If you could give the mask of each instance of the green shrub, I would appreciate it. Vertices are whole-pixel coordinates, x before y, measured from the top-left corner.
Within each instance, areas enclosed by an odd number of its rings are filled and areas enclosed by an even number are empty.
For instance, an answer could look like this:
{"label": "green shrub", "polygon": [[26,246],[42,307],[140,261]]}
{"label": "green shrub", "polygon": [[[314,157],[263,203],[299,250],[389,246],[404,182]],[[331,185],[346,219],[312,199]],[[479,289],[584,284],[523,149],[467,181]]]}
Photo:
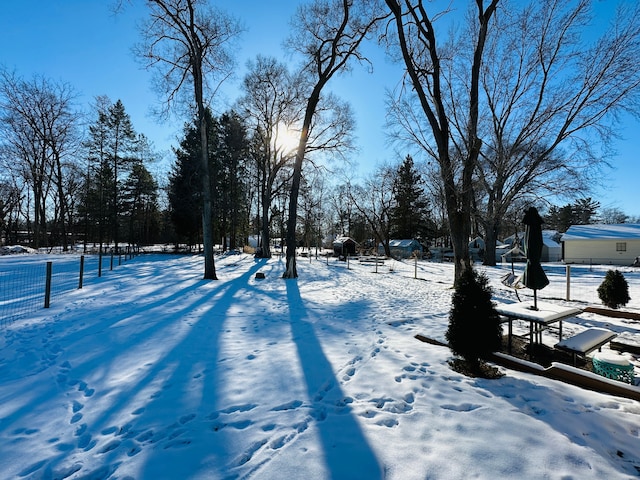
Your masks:
{"label": "green shrub", "polygon": [[491,299],[492,293],[487,277],[482,273],[478,273],[473,269],[467,269],[455,283],[455,291],[452,297],[452,306],[449,317],[449,325],[446,334],[446,338],[453,353],[463,358],[472,370],[478,368],[482,360],[486,360],[491,353],[500,349],[502,340],[502,328],[499,315],[496,311]]}
{"label": "green shrub", "polygon": [[614,309],[624,306],[630,301],[628,286],[628,284],[622,273],[617,270],[609,270],[606,275],[604,280],[597,290],[599,298],[605,306]]}

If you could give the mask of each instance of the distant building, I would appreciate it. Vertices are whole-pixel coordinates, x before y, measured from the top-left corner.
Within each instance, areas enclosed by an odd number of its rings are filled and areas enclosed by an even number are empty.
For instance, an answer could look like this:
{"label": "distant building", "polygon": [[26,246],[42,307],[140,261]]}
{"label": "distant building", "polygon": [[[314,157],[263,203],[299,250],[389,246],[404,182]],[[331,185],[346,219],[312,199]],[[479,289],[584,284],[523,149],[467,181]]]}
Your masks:
{"label": "distant building", "polygon": [[[554,230],[543,230],[542,234],[543,238],[543,246],[541,256],[541,262],[558,262],[562,260],[562,246],[554,239],[558,237],[558,232]],[[518,246],[520,250],[514,250],[514,254],[517,254],[515,261],[526,261],[526,258],[522,259],[519,252],[522,252],[522,256],[524,257],[524,232],[522,232],[511,236],[504,239],[504,244],[511,246],[508,249],[502,248],[502,254],[514,247]]]}
{"label": "distant building", "polygon": [[600,224],[593,225],[573,225],[562,235],[561,240],[563,252],[564,263],[631,265],[640,254],[640,224],[614,224],[610,225]]}
{"label": "distant building", "polygon": [[[391,256],[395,258],[409,258],[413,256],[415,251],[419,257],[422,257],[423,252],[423,248],[419,241],[412,239],[405,239],[403,240],[390,240],[389,245]],[[382,255],[385,254],[383,245],[379,243],[378,249],[378,253]]]}
{"label": "distant building", "polygon": [[353,239],[349,237],[339,237],[334,240],[333,245],[334,256],[340,256],[344,257],[348,256],[352,256],[356,254],[357,246],[357,242]]}

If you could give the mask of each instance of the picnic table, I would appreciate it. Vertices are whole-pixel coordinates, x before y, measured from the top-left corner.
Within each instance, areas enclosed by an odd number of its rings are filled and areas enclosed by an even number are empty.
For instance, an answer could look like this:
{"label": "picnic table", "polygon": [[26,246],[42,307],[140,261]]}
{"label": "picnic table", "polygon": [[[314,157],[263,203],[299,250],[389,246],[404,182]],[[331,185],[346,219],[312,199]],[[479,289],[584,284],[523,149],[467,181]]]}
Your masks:
{"label": "picnic table", "polygon": [[552,324],[559,323],[559,339],[562,340],[562,321],[567,318],[571,318],[583,312],[580,308],[570,307],[544,302],[537,302],[537,310],[532,309],[532,304],[528,302],[519,302],[507,304],[501,303],[494,308],[501,316],[506,317],[509,324],[508,331],[508,344],[509,352],[511,352],[512,336],[512,322],[516,320],[529,321],[529,344],[541,343],[542,339],[542,332]]}

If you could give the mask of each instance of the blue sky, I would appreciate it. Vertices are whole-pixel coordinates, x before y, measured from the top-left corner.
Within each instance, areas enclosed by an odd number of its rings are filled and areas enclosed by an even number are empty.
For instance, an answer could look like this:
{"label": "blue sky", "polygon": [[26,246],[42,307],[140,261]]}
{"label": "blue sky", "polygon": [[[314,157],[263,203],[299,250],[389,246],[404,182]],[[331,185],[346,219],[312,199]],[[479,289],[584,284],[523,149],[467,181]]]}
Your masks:
{"label": "blue sky", "polygon": [[[151,87],[151,74],[140,67],[130,50],[139,39],[137,24],[146,14],[144,2],[137,0],[124,13],[114,16],[109,8],[112,0],[19,0],[4,2],[0,22],[0,64],[26,78],[38,74],[71,84],[79,93],[78,105],[86,111],[96,95],[108,95],[112,101],[121,99],[137,131],[148,136],[158,150],[169,152],[182,130],[182,120],[159,124],[149,113],[149,108],[159,100]],[[396,160],[399,156],[388,143],[384,130],[385,114],[385,90],[395,88],[401,76],[400,67],[392,64],[381,54],[375,54],[373,74],[367,73],[364,68],[356,66],[353,71],[331,81],[331,90],[351,103],[357,120],[357,139],[359,151],[355,156],[361,174],[366,175],[381,163]],[[298,2],[283,0],[238,0],[227,4],[224,8],[240,19],[246,29],[239,41],[237,75],[227,83],[219,100],[218,110],[223,111],[238,98],[237,87],[244,74],[246,60],[261,54],[287,59],[281,47],[282,40],[287,36],[289,20]],[[616,168],[609,172],[609,184],[595,197],[604,207],[616,207],[633,216],[640,216],[640,206],[636,199],[637,182],[640,175],[640,164],[636,158],[639,123],[630,119],[621,132],[624,140],[616,143],[617,157],[613,160]],[[172,157],[167,153],[168,160],[156,169],[163,170]]]}

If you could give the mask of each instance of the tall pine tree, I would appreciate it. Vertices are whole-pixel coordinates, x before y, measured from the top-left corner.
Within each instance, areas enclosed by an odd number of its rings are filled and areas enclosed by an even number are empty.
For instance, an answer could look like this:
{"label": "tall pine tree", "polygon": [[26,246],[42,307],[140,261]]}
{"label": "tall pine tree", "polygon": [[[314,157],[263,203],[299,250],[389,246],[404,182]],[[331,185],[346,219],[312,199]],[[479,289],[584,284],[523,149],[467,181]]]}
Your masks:
{"label": "tall pine tree", "polygon": [[424,182],[415,168],[413,158],[409,154],[398,168],[393,184],[394,206],[390,212],[391,228],[391,237],[397,239],[427,238],[431,235],[433,223],[430,219],[429,203],[424,193]]}

